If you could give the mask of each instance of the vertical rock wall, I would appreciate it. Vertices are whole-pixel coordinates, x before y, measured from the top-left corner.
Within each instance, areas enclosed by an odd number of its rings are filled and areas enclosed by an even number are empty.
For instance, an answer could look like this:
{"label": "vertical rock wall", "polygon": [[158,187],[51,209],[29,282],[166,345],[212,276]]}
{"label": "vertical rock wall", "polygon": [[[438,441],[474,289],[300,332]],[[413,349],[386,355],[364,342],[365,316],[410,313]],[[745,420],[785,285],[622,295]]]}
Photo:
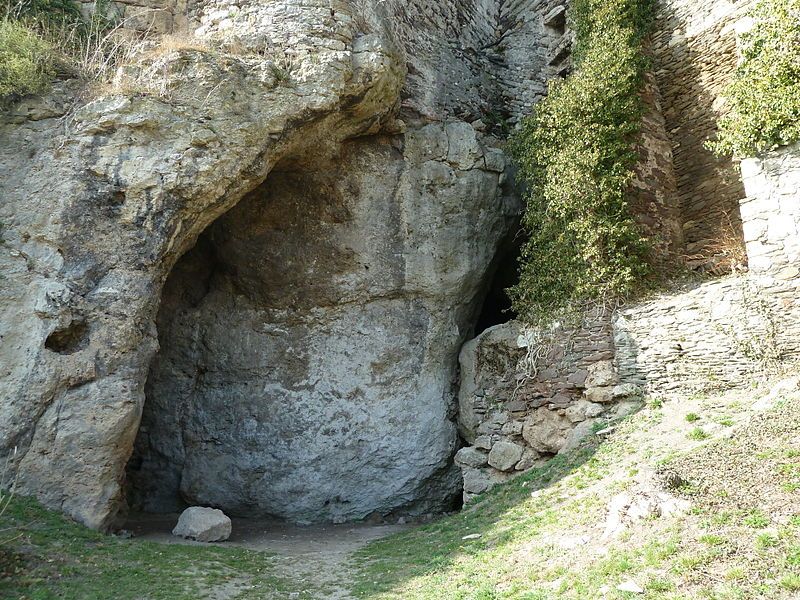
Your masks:
{"label": "vertical rock wall", "polygon": [[[21,490],[93,527],[108,527],[121,504],[121,488],[145,401],[145,382],[159,341],[163,348],[147,387],[152,400],[131,474],[143,498],[206,500],[302,520],[356,518],[371,513],[441,507],[458,487],[448,460],[454,449],[455,373],[458,348],[469,332],[499,241],[514,218],[514,204],[503,200],[504,161],[482,118],[494,108],[502,86],[485,49],[497,40],[500,3],[487,0],[420,2],[285,0],[275,2],[199,3],[152,6],[171,14],[172,31],[184,36],[189,30],[225,43],[215,52],[181,48],[148,54],[119,75],[133,86],[145,79],[164,92],[103,97],[72,109],[74,83],[58,84],[50,97],[28,100],[0,122],[0,151],[3,288],[0,392],[7,400],[0,411],[0,460],[19,448],[13,467]],[[206,228],[248,195],[248,203],[213,227],[171,280],[158,334],[155,323],[162,289],[172,268]],[[200,269],[210,247],[221,272]],[[259,245],[263,242],[292,248],[291,256]],[[288,493],[292,501],[277,507],[277,493]],[[342,156],[346,140],[364,138]],[[269,174],[277,166],[280,173],[271,189]],[[369,276],[367,266],[386,276]]]}
{"label": "vertical rock wall", "polygon": [[741,212],[746,246],[750,270],[756,273],[772,273],[781,280],[793,279],[799,275],[800,247],[800,145],[796,144],[790,147],[780,149],[763,157],[746,159],[740,163],[747,197],[741,201]]}

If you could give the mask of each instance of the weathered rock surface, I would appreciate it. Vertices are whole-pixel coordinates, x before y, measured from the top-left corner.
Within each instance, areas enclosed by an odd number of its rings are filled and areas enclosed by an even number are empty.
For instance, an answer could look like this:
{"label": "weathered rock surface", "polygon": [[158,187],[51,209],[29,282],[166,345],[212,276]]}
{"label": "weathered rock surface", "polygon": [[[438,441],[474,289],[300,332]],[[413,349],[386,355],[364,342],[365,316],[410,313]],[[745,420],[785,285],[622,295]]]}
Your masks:
{"label": "weathered rock surface", "polygon": [[501,471],[511,471],[523,456],[524,448],[521,446],[512,442],[499,441],[493,446],[488,456],[488,464]]}
{"label": "weathered rock surface", "polygon": [[278,172],[210,228],[195,249],[182,259],[165,289],[159,324],[161,350],[151,370],[141,431],[129,475],[136,493],[134,503],[148,510],[174,510],[183,501],[221,506],[233,514],[269,514],[300,521],[355,519],[399,509],[419,514],[447,508],[460,483],[451,459],[458,440],[451,414],[455,359],[496,246],[511,221],[498,192],[498,173],[474,166],[486,155],[469,124],[430,125],[409,133],[400,149],[388,139],[351,142],[336,162],[313,173]]}
{"label": "weathered rock surface", "polygon": [[[108,527],[123,502],[123,483],[143,409],[147,411],[130,474],[134,500],[152,508],[189,500],[244,511],[272,512],[296,519],[358,518],[374,512],[427,510],[447,502],[460,486],[450,459],[456,448],[454,386],[458,347],[469,333],[497,245],[518,210],[500,191],[505,160],[490,138],[468,125],[483,114],[494,91],[483,60],[448,43],[459,38],[465,48],[482,48],[494,37],[497,14],[477,2],[407,3],[283,0],[271,3],[239,2],[244,19],[206,19],[202,36],[236,36],[237,53],[178,50],[148,55],[119,74],[122,85],[147,85],[142,94],[110,95],[82,104],[72,82],[58,83],[53,94],[0,119],[0,162],[3,284],[0,290],[0,460],[18,446],[17,488],[93,527]],[[212,1],[200,3],[200,16],[212,13]],[[163,287],[177,262],[167,287],[156,329]]]}
{"label": "weathered rock surface", "polygon": [[173,535],[202,542],[214,542],[225,541],[230,537],[232,530],[232,520],[220,510],[212,508],[195,506],[188,508],[182,512],[176,525],[172,531]]}

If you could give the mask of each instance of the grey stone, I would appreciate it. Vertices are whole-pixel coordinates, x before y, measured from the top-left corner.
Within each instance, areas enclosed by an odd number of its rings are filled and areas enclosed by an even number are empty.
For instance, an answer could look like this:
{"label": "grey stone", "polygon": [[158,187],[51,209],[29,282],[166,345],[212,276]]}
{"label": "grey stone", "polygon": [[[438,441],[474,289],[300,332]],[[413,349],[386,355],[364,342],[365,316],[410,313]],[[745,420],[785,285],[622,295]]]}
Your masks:
{"label": "grey stone", "polygon": [[587,367],[587,376],[584,385],[586,388],[610,386],[618,384],[619,378],[614,368],[613,362],[609,360],[601,360]]}
{"label": "grey stone", "polygon": [[564,443],[558,453],[564,453],[569,452],[579,447],[582,441],[591,434],[597,420],[593,419],[590,419],[577,424],[568,434]]}
{"label": "grey stone", "polygon": [[183,511],[179,518],[178,522],[172,532],[173,535],[202,542],[214,542],[225,541],[230,537],[232,530],[231,520],[221,510],[204,507],[190,507]]}
{"label": "grey stone", "polygon": [[514,436],[521,435],[524,426],[524,422],[520,421],[513,420],[508,422],[501,427],[501,432],[503,435]]}
{"label": "grey stone", "polygon": [[495,485],[502,483],[508,480],[510,475],[490,468],[486,469],[466,468],[463,471],[463,487],[465,494],[469,494],[473,495],[483,493]]}
{"label": "grey stone", "polygon": [[613,392],[614,388],[608,387],[592,387],[586,389],[584,393],[585,398],[591,402],[596,403],[609,403],[615,400]]}
{"label": "grey stone", "polygon": [[523,454],[523,447],[515,443],[504,441],[498,441],[492,448],[488,456],[488,463],[495,468],[501,471],[511,471],[520,460]]}
{"label": "grey stone", "polygon": [[[486,419],[485,414],[479,409],[477,392],[484,389],[484,382],[496,382],[507,374],[515,371],[517,363],[524,354],[524,349],[520,348],[519,342],[523,329],[520,323],[513,321],[487,329],[474,339],[467,342],[461,350],[459,358],[460,370],[460,385],[458,395],[458,421],[459,433],[467,442],[476,443],[476,438],[480,436],[479,429]],[[480,356],[492,356],[490,361],[481,360]]]}
{"label": "grey stone", "polygon": [[515,467],[515,471],[525,471],[534,467],[541,459],[541,455],[536,451],[530,448],[526,448],[521,459]]}
{"label": "grey stone", "polygon": [[596,417],[603,413],[605,409],[602,405],[581,399],[574,404],[568,407],[565,412],[565,416],[573,423],[577,423],[587,419]]}
{"label": "grey stone", "polygon": [[[211,0],[200,5],[201,36],[238,39],[237,53],[172,50],[140,56],[117,72],[115,94],[90,99],[74,81],[55,81],[46,106],[69,107],[69,126],[40,110],[1,117],[0,171],[2,232],[0,304],[0,345],[0,462],[18,445],[21,452],[12,467],[20,490],[94,528],[108,527],[127,494],[136,508],[174,510],[181,500],[222,507],[231,514],[274,514],[298,521],[329,521],[392,513],[425,514],[446,508],[461,486],[453,458],[458,439],[453,420],[457,358],[489,281],[498,246],[518,218],[519,202],[499,186],[499,172],[485,168],[484,150],[492,144],[467,123],[496,92],[476,84],[488,75],[438,33],[473,10],[450,3],[405,2],[403,20],[382,2],[366,2],[356,20],[352,2],[337,3],[335,19],[328,0],[240,2],[241,17],[209,16],[219,7]],[[469,44],[479,44],[486,21],[482,16],[459,32]],[[276,81],[274,56],[286,57],[288,82]],[[401,100],[408,115],[421,115],[402,130],[395,122]],[[158,13],[158,28],[184,26],[176,15]],[[490,166],[499,169],[500,156],[491,150]],[[416,27],[423,12],[432,29]],[[50,295],[55,284],[70,293]]]}
{"label": "grey stone", "polygon": [[612,396],[615,400],[639,398],[643,396],[643,391],[640,386],[630,383],[626,383],[615,386],[612,391]]}
{"label": "grey stone", "polygon": [[493,444],[492,437],[487,435],[481,435],[474,439],[474,444],[475,448],[485,449],[486,450],[490,450]]}
{"label": "grey stone", "polygon": [[546,408],[541,408],[536,410],[526,422],[523,431],[523,437],[536,452],[554,454],[559,452],[566,442],[568,433],[571,428],[569,421],[556,413]]}
{"label": "grey stone", "polygon": [[464,447],[457,452],[454,459],[456,463],[461,466],[476,467],[485,466],[488,462],[488,455],[475,447]]}

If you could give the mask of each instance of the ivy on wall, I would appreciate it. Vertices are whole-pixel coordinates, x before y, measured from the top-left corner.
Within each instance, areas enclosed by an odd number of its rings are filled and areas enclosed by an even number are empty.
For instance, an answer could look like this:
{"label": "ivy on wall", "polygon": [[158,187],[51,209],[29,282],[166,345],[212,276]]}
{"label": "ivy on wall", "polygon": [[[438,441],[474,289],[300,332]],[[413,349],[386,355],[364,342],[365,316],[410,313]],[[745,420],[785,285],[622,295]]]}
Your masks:
{"label": "ivy on wall", "polygon": [[731,84],[725,93],[730,103],[730,112],[720,120],[720,129],[717,140],[706,145],[716,153],[722,155],[752,156],[800,140],[800,0],[760,0],[749,15],[753,20],[753,27],[741,37],[741,60]]}
{"label": "ivy on wall", "polygon": [[528,322],[550,321],[594,301],[603,301],[630,294],[650,272],[648,245],[628,210],[627,196],[637,158],[634,146],[645,107],[640,95],[648,62],[642,44],[650,28],[652,9],[651,0],[573,0],[569,15],[571,28],[576,32],[572,75],[550,83],[548,95],[523,122],[509,143],[509,150],[518,167],[518,178],[527,186],[526,207],[523,222],[529,236],[520,260],[520,282],[510,290],[516,314]]}

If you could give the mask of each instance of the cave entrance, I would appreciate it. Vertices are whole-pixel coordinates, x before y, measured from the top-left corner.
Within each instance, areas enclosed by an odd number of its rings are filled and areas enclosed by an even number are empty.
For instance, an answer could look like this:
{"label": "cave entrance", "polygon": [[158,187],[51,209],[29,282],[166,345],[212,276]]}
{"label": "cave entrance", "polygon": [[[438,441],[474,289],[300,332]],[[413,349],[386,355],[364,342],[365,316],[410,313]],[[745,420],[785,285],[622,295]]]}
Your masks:
{"label": "cave entrance", "polygon": [[461,478],[451,459],[458,440],[451,407],[453,374],[439,368],[457,353],[439,340],[438,322],[425,301],[403,292],[404,274],[396,261],[399,209],[389,190],[396,188],[401,159],[389,145],[365,153],[353,149],[359,168],[338,165],[312,172],[278,167],[261,186],[212,224],[175,266],[164,287],[157,322],[160,350],[150,366],[142,421],[127,472],[127,499],[133,512],[174,513],[192,504],[219,508],[234,517],[278,518],[300,524],[414,516],[451,510],[460,496]]}
{"label": "cave entrance", "polygon": [[519,282],[519,260],[525,237],[521,230],[515,229],[500,246],[496,255],[493,265],[493,274],[475,323],[475,336],[490,328],[507,322],[516,318],[517,314],[513,311],[512,303],[508,290]]}

